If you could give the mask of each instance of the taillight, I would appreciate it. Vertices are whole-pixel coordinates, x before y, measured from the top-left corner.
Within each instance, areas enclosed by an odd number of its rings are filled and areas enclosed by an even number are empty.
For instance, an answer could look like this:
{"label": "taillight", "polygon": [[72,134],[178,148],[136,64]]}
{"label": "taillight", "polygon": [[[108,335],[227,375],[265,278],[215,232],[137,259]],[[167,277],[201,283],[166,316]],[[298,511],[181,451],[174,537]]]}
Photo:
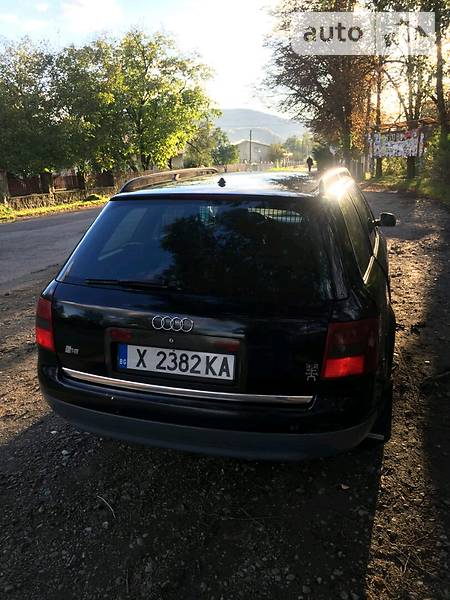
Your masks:
{"label": "taillight", "polygon": [[376,371],[378,360],[378,333],[379,324],[377,318],[355,321],[329,324],[322,373],[322,378],[328,379],[367,374]]}
{"label": "taillight", "polygon": [[50,351],[55,351],[52,323],[52,305],[51,300],[40,297],[37,304],[36,317],[36,327],[35,331],[36,335],[36,343],[40,346]]}

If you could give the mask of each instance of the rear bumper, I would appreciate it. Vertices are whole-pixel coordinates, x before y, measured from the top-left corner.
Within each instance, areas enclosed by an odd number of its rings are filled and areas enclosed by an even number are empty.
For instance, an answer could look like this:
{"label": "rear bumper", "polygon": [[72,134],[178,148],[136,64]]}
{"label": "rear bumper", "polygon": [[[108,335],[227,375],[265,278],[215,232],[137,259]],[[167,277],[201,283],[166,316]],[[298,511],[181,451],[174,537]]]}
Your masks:
{"label": "rear bumper", "polygon": [[39,365],[39,376],[42,392],[53,410],[79,429],[134,443],[201,453],[255,459],[282,460],[296,460],[335,454],[355,447],[367,436],[375,420],[376,412],[368,407],[358,414],[353,410],[346,413],[346,418],[338,422],[330,419],[330,409],[321,412],[319,406],[321,402],[317,397],[311,405],[300,407],[244,405],[236,402],[193,401],[190,397],[180,398],[114,388],[65,377],[57,367],[45,367]]}
{"label": "rear bumper", "polygon": [[347,429],[326,433],[298,434],[234,431],[156,422],[120,415],[109,414],[64,402],[45,394],[47,400],[53,410],[79,429],[107,437],[115,438],[128,442],[192,452],[251,459],[280,460],[298,460],[331,455],[348,450],[358,445],[368,434],[373,424],[373,418],[358,425]]}

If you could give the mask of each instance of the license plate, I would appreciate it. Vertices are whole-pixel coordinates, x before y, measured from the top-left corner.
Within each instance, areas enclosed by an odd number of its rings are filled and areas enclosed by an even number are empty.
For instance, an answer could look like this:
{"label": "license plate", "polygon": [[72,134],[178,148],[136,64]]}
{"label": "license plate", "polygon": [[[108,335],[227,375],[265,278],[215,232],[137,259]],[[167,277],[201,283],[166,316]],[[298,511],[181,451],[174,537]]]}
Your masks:
{"label": "license plate", "polygon": [[234,355],[153,347],[146,347],[123,344],[119,344],[118,351],[118,370],[137,370],[158,373],[162,375],[179,375],[193,377],[217,379],[230,381],[234,380],[235,360]]}

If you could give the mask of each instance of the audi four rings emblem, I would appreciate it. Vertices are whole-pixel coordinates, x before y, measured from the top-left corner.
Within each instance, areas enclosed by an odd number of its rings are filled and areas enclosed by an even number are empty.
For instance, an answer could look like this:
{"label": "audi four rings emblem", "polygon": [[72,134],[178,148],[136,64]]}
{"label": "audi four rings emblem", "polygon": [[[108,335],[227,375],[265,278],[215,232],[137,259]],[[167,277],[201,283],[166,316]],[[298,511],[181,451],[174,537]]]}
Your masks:
{"label": "audi four rings emblem", "polygon": [[194,322],[190,319],[186,318],[155,315],[152,320],[152,325],[155,330],[160,330],[178,332],[183,332],[187,333],[191,332],[194,326]]}

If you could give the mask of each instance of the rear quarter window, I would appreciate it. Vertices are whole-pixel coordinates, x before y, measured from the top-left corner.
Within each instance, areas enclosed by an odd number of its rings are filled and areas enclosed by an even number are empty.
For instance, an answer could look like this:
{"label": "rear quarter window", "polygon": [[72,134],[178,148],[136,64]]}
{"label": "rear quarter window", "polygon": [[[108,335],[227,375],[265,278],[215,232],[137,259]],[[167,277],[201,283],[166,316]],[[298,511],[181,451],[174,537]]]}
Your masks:
{"label": "rear quarter window", "polygon": [[356,185],[353,185],[349,191],[350,196],[360,218],[362,226],[371,242],[372,249],[375,243],[376,233],[374,223],[374,217],[372,212],[363,195]]}
{"label": "rear quarter window", "polygon": [[340,206],[354,253],[359,269],[362,275],[366,272],[371,256],[371,243],[368,234],[367,228],[362,225],[361,220],[349,195],[345,194],[340,201]]}

